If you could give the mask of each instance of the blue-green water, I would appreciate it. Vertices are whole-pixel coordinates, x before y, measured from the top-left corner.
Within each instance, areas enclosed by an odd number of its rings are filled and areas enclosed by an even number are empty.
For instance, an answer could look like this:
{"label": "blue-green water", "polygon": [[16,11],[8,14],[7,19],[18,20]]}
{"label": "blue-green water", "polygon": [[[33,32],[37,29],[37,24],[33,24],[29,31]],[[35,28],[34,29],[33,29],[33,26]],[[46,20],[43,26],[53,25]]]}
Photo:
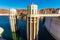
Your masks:
{"label": "blue-green water", "polygon": [[[4,30],[3,35],[2,33],[2,37],[8,40],[12,40],[12,35],[10,27],[10,21],[8,16],[0,16],[0,28],[1,26]],[[18,20],[18,23],[17,23],[20,28],[20,33],[21,39],[26,39],[26,36],[25,38],[26,35],[25,36],[26,33],[26,21],[22,20]],[[24,35],[23,36],[23,34],[24,34]]]}
{"label": "blue-green water", "polygon": [[[10,21],[8,16],[0,16],[0,27],[3,27],[4,29],[4,33],[3,31],[2,37],[6,39],[7,40],[12,40],[12,35],[10,27]],[[44,26],[41,20],[39,23],[39,40],[55,40],[48,32]],[[19,27],[20,33],[20,35],[19,35],[21,39],[22,40],[26,40],[26,21],[22,20],[18,20],[17,23]]]}

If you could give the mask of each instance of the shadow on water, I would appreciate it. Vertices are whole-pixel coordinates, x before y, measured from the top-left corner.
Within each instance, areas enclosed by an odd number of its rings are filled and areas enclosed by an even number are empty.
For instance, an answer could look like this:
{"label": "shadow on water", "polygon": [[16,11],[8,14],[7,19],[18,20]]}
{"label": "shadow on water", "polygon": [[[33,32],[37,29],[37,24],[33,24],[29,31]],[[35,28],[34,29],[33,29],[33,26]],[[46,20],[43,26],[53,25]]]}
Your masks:
{"label": "shadow on water", "polygon": [[43,23],[43,21],[39,21],[39,40],[55,40],[50,34],[45,27]]}
{"label": "shadow on water", "polygon": [[26,21],[25,21],[21,19],[22,20],[18,20],[18,25],[20,28],[20,36],[25,40],[26,40]]}

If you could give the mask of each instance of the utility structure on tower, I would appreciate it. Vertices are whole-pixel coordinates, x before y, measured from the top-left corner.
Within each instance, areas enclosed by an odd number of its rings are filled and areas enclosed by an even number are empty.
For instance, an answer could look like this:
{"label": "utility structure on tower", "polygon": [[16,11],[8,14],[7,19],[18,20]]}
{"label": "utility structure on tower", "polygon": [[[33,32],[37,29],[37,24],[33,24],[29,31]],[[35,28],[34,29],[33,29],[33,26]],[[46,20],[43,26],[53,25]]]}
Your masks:
{"label": "utility structure on tower", "polygon": [[[28,11],[27,20],[27,40],[38,40],[38,36],[39,26],[39,17],[34,16],[39,12],[37,12],[38,10],[38,6],[35,4],[31,4],[30,6],[29,4],[27,11]],[[33,16],[32,17],[32,15],[33,15]]]}
{"label": "utility structure on tower", "polygon": [[17,24],[17,13],[16,9],[10,9],[10,23],[12,34],[13,40],[19,40],[18,33],[19,30]]}
{"label": "utility structure on tower", "polygon": [[10,20],[11,30],[12,32],[16,32],[16,22],[17,18],[16,13],[17,15],[16,9],[10,9]]}

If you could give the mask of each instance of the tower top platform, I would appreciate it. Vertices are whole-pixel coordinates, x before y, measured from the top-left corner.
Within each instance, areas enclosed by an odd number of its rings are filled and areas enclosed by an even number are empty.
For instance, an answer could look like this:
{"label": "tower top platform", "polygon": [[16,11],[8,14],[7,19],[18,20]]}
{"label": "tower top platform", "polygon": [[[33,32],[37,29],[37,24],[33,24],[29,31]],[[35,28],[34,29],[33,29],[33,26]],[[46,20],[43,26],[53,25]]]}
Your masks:
{"label": "tower top platform", "polygon": [[10,10],[10,14],[14,15],[18,14],[17,13],[16,9],[12,8]]}

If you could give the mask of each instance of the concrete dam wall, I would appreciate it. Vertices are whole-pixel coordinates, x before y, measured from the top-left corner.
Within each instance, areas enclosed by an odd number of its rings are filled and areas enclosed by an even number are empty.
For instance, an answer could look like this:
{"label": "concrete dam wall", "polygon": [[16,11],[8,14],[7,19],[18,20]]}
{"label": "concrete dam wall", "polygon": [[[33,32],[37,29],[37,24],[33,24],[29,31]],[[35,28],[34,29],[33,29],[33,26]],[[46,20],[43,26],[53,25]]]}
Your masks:
{"label": "concrete dam wall", "polygon": [[52,17],[49,17],[45,18],[45,25],[50,34],[57,40],[60,40],[60,18],[56,17],[50,18]]}

